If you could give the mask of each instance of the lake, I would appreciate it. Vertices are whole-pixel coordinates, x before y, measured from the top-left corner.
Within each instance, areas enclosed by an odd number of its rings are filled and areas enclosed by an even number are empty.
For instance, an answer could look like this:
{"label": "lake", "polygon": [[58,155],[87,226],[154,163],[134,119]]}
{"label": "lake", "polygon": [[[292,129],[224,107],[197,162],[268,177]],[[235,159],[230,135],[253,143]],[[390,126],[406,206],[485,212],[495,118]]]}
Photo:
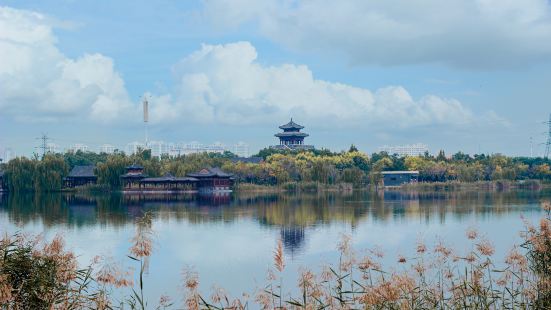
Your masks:
{"label": "lake", "polygon": [[442,241],[460,252],[469,245],[464,232],[470,228],[477,228],[479,232],[493,241],[496,249],[495,259],[501,262],[512,245],[522,243],[519,234],[523,227],[521,216],[535,223],[542,214],[539,205],[542,200],[551,200],[551,190],[534,191],[479,192],[473,191],[445,192],[402,192],[398,191],[302,194],[262,194],[244,193],[213,197],[189,195],[55,194],[27,195],[0,194],[0,231],[12,234],[19,231],[40,234],[49,239],[59,233],[63,234],[70,249],[79,255],[79,260],[84,266],[98,254],[137,268],[130,259],[126,258],[135,229],[134,220],[146,211],[152,212],[155,243],[146,280],[146,294],[153,305],[161,294],[167,294],[177,301],[181,299],[182,268],[190,267],[199,273],[202,291],[208,293],[214,284],[223,287],[235,296],[243,292],[251,293],[265,284],[266,272],[273,264],[273,252],[278,240],[282,239],[287,267],[284,273],[285,287],[295,286],[297,272],[302,266],[317,270],[324,264],[338,262],[337,243],[343,234],[351,235],[355,250],[360,254],[370,248],[377,247],[385,253],[383,260],[387,268],[395,268],[398,255],[413,255],[417,241],[423,240],[429,245]]}

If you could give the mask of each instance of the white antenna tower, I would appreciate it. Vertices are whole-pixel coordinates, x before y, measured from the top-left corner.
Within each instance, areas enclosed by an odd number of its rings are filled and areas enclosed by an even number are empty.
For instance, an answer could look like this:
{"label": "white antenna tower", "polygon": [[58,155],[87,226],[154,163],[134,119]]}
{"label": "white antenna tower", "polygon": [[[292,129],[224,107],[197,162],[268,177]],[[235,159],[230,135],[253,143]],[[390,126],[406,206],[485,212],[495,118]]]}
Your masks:
{"label": "white antenna tower", "polygon": [[147,98],[147,96],[144,96],[143,99],[143,118],[145,129],[145,145],[147,148],[149,143],[148,138],[148,130],[149,110],[149,104]]}
{"label": "white antenna tower", "polygon": [[551,153],[551,113],[549,116],[549,121],[545,122],[545,124],[547,124],[549,126],[547,134],[547,140],[545,144],[546,148],[545,149],[544,158],[549,158],[549,156]]}

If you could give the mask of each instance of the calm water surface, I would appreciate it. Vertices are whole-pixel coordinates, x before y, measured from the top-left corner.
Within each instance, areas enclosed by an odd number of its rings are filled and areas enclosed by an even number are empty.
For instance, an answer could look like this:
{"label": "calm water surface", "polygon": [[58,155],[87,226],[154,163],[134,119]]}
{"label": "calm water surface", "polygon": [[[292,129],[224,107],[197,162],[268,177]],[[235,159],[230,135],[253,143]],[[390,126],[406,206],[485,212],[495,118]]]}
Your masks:
{"label": "calm water surface", "polygon": [[155,249],[146,278],[146,290],[151,303],[155,303],[160,294],[169,294],[177,301],[181,295],[181,270],[189,265],[199,273],[202,290],[208,293],[214,284],[225,288],[234,295],[245,291],[250,293],[265,284],[266,270],[273,265],[272,254],[278,239],[283,240],[287,266],[284,276],[287,288],[295,284],[297,270],[304,266],[317,270],[325,263],[334,263],[339,259],[335,246],[343,233],[352,236],[354,248],[360,253],[376,246],[384,250],[386,267],[393,268],[398,255],[413,255],[416,242],[421,239],[431,245],[440,240],[461,252],[469,246],[464,231],[473,226],[494,242],[496,249],[496,260],[501,261],[512,245],[520,243],[519,232],[523,227],[521,216],[535,222],[542,214],[538,204],[543,200],[551,198],[551,191],[546,190],[537,192],[525,191],[491,192],[417,192],[351,193],[341,194],[333,193],[292,195],[288,194],[235,194],[225,197],[167,196],[55,194],[43,195],[2,195],[0,201],[0,231],[11,233],[19,231],[44,234],[49,239],[59,232],[64,235],[70,248],[77,253],[82,264],[86,264],[96,255],[108,256],[129,266],[133,263],[126,257],[135,228],[133,220],[147,210],[154,214]]}

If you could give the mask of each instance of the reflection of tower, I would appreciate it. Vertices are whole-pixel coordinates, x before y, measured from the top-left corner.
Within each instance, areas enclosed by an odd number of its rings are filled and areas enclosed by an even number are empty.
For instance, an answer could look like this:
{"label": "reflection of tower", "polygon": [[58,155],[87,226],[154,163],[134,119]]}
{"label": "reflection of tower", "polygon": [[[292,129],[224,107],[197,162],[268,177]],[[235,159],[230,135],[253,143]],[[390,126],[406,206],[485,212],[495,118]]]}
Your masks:
{"label": "reflection of tower", "polygon": [[282,226],[280,232],[281,237],[283,244],[286,251],[290,252],[292,257],[296,252],[299,252],[303,245],[304,241],[305,234],[303,226],[296,226],[288,227]]}
{"label": "reflection of tower", "polygon": [[548,134],[547,140],[545,144],[546,146],[544,156],[544,158],[549,158],[549,157],[551,150],[551,113],[549,116],[549,121],[545,123],[549,125]]}

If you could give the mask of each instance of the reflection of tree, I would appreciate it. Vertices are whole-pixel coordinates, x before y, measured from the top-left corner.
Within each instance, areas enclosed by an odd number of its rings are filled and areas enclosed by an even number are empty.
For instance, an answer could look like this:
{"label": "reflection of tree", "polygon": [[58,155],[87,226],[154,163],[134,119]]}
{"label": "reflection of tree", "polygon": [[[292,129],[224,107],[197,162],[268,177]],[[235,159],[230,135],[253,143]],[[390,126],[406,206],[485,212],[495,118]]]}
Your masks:
{"label": "reflection of tree", "polygon": [[142,215],[144,211],[152,211],[156,217],[162,220],[186,221],[192,224],[210,222],[232,222],[242,218],[253,219],[261,225],[281,230],[282,238],[287,236],[292,237],[291,231],[298,230],[294,243],[290,241],[286,246],[299,245],[304,239],[304,231],[309,227],[328,224],[332,222],[347,223],[353,226],[369,218],[373,221],[385,222],[407,219],[419,219],[426,222],[436,220],[444,222],[449,216],[460,220],[471,215],[494,216],[502,216],[515,212],[539,210],[538,204],[542,198],[551,197],[551,190],[543,191],[456,191],[414,192],[416,191],[355,192],[344,195],[330,192],[305,194],[272,193],[268,194],[234,194],[230,196],[210,197],[199,197],[195,195],[147,194],[124,195],[120,194],[53,193],[49,194],[4,194],[0,196],[0,212],[6,214],[10,221],[22,225],[34,221],[41,221],[46,227],[59,224],[75,227],[94,225],[122,226],[133,223],[135,218]]}

